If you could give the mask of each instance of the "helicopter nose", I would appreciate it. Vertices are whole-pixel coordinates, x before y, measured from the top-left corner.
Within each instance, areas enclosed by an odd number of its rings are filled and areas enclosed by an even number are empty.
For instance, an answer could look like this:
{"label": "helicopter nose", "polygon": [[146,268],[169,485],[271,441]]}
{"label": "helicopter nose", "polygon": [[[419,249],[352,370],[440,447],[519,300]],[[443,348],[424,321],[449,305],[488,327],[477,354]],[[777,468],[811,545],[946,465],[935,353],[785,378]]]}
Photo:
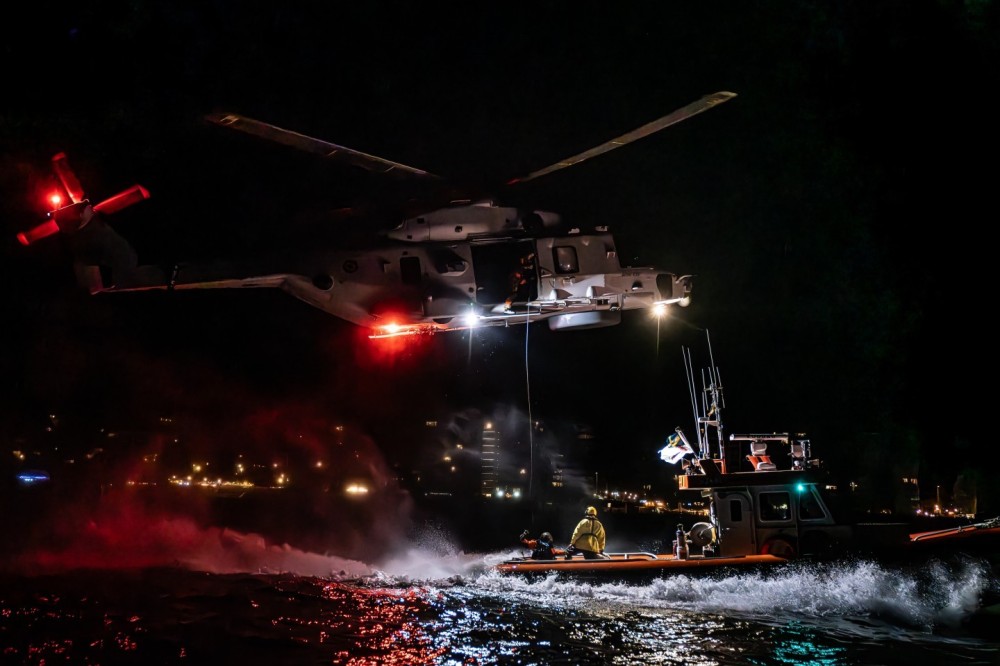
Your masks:
{"label": "helicopter nose", "polygon": [[687,307],[691,301],[692,282],[693,276],[689,275],[677,276],[671,273],[658,273],[656,277],[656,286],[659,293],[659,302],[674,304],[678,305],[682,307]]}

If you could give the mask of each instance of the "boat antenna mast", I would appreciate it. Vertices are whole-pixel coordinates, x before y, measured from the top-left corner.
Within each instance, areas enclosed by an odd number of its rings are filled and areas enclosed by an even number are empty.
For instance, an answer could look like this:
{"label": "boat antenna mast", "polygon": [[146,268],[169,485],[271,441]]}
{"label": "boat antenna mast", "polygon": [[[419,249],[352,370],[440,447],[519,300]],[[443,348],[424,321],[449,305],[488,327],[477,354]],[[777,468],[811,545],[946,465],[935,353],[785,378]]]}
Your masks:
{"label": "boat antenna mast", "polygon": [[709,333],[706,329],[706,337],[709,353],[710,367],[701,371],[702,390],[700,410],[695,395],[694,375],[690,349],[683,349],[693,412],[696,425],[699,453],[701,459],[713,458],[713,439],[715,452],[718,458],[724,458],[724,439],[722,419],[722,411],[725,406],[721,374],[714,361]]}

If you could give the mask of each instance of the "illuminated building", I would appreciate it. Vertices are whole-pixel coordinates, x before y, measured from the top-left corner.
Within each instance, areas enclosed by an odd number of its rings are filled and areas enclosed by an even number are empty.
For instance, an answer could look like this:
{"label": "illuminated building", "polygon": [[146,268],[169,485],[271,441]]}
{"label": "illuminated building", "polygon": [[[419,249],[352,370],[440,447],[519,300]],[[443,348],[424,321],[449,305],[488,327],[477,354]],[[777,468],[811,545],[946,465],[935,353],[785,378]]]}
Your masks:
{"label": "illuminated building", "polygon": [[499,484],[501,441],[500,433],[494,429],[492,422],[485,422],[483,430],[481,444],[481,494],[486,497],[492,496]]}

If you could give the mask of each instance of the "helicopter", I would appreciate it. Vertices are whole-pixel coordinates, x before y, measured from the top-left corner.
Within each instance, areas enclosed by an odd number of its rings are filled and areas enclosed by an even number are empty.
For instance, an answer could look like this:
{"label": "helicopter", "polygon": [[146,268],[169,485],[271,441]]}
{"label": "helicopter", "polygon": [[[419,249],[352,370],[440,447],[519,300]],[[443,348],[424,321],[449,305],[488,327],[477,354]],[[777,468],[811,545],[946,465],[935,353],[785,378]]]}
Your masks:
{"label": "helicopter", "polygon": [[[210,123],[387,177],[426,186],[429,196],[400,208],[395,222],[379,232],[379,243],[350,249],[316,250],[295,255],[286,265],[275,266],[273,261],[243,264],[177,263],[169,266],[140,264],[134,248],[104,218],[150,197],[148,190],[139,185],[92,205],[62,152],[52,159],[53,170],[73,203],[51,211],[43,223],[16,236],[24,246],[61,231],[69,237],[78,282],[91,293],[234,288],[278,288],[316,308],[364,328],[372,339],[446,332],[546,321],[551,331],[580,330],[620,324],[623,311],[644,308],[686,307],[691,301],[692,277],[645,267],[622,267],[613,237],[605,225],[584,233],[577,227],[566,227],[558,213],[500,205],[491,196],[454,191],[443,176],[233,113],[219,112],[204,117]],[[503,187],[515,187],[636,141],[734,98],[736,93],[722,91],[705,96],[662,117],[590,149],[506,182]]]}

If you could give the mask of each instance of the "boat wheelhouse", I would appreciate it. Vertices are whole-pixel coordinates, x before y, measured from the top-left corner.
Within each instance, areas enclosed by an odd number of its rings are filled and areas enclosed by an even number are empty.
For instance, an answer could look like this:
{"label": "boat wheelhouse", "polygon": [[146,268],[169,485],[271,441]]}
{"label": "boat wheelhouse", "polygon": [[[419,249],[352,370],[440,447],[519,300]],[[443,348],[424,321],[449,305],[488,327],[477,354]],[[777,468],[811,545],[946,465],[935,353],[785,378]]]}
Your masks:
{"label": "boat wheelhouse", "polygon": [[698,491],[709,507],[710,522],[695,524],[689,533],[691,544],[709,555],[724,557],[770,554],[785,558],[829,553],[852,538],[852,528],[837,523],[823,493],[824,487],[820,460],[813,458],[809,439],[803,434],[779,433],[734,434],[725,438],[722,417],[725,404],[720,373],[714,362],[701,373],[701,392],[696,391],[690,351],[684,348],[684,359],[696,428],[696,440],[693,445],[679,427],[660,456],[679,463],[678,488],[682,491]]}

